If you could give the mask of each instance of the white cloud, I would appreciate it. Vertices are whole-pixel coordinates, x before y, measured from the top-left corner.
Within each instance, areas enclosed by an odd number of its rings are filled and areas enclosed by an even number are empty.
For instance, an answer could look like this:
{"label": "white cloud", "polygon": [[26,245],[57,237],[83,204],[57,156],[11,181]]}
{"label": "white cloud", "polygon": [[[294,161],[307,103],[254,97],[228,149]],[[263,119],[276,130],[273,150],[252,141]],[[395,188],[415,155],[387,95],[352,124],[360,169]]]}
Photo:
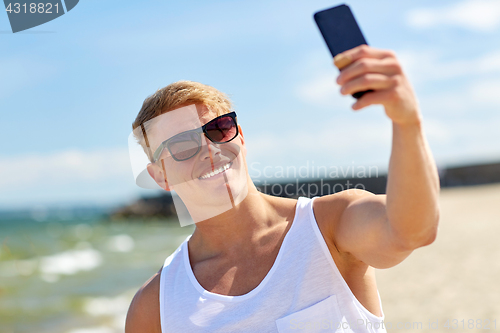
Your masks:
{"label": "white cloud", "polygon": [[500,79],[489,79],[475,82],[470,85],[469,91],[471,99],[477,105],[478,103],[483,105],[500,108]]}
{"label": "white cloud", "polygon": [[485,123],[486,118],[497,114],[500,107],[500,79],[478,78],[461,86],[451,90],[441,89],[443,90],[437,90],[430,94],[423,94],[419,96],[420,104],[425,116],[443,118],[462,118],[467,119],[472,114],[478,115],[474,121]]}
{"label": "white cloud", "polygon": [[500,128],[500,117],[492,117],[485,119],[478,115],[475,119],[457,118],[450,117],[449,119],[437,121],[435,131],[441,130],[451,134],[451,138],[442,142],[435,141],[430,142],[437,161],[444,165],[448,165],[460,163],[477,163],[480,161],[498,162],[500,159],[500,134],[497,129]]}
{"label": "white cloud", "polygon": [[[395,52],[412,84],[416,87],[426,87],[433,82],[438,83],[453,80],[452,83],[457,83],[456,79],[474,80],[478,82],[489,80],[493,77],[500,75],[500,48],[473,58],[447,57],[437,49],[420,50],[404,49]],[[339,91],[340,87],[335,82],[337,75],[336,71],[328,66],[322,66],[317,63],[322,61],[317,59],[316,54],[312,53],[301,65],[304,70],[296,70],[299,75],[305,76],[303,82],[297,85],[296,95],[300,101],[315,107],[320,107],[329,109],[338,108],[350,109],[350,106],[354,103],[354,99],[341,95]],[[463,109],[467,107],[462,102],[452,103],[456,100],[457,91],[448,92],[446,84],[439,88],[439,98],[435,103],[452,105],[454,109]],[[489,99],[495,99],[497,93]],[[492,87],[488,91],[497,89]],[[468,93],[466,97],[472,97]]]}
{"label": "white cloud", "polygon": [[[321,124],[316,128],[305,129],[297,126],[298,130],[281,133],[260,133],[251,137],[247,141],[248,153],[247,160],[254,173],[258,174],[258,170],[268,166],[303,166],[308,161],[318,166],[338,166],[355,164],[360,165],[367,164],[385,166],[388,162],[388,153],[390,149],[391,137],[390,121],[381,115],[379,119],[374,122],[373,117],[368,117],[362,114],[354,114],[353,117],[344,118],[340,117],[321,120]],[[374,112],[373,108],[364,110],[368,112]]]}
{"label": "white cloud", "polygon": [[411,10],[407,15],[407,21],[409,25],[415,28],[432,28],[441,25],[447,25],[458,26],[475,31],[486,32],[490,32],[496,30],[500,25],[500,1],[496,0],[465,0],[446,7],[436,8],[423,8]]}
{"label": "white cloud", "polygon": [[[496,51],[491,52],[484,55],[477,59],[476,70],[480,71],[482,73],[496,72],[500,72],[500,50],[496,50]],[[472,69],[476,66],[471,66]],[[475,64],[471,64],[469,65],[473,65]]]}
{"label": "white cloud", "polygon": [[431,95],[421,95],[421,107],[424,114],[424,124],[429,142],[437,159],[441,164],[474,163],[483,160],[498,160],[500,156],[500,131],[500,118],[497,113],[500,108],[500,79],[477,79],[452,91],[436,91]]}
{"label": "white cloud", "polygon": [[471,103],[469,97],[463,95],[458,91],[442,91],[436,91],[431,94],[417,94],[424,117],[428,116],[431,117],[439,116],[456,117],[461,117],[470,111],[470,105]]}
{"label": "white cloud", "polygon": [[452,144],[453,140],[453,134],[447,126],[442,122],[434,118],[424,119],[424,130],[427,138],[429,142],[431,142],[442,145]]}
{"label": "white cloud", "polygon": [[397,55],[405,71],[413,83],[418,84],[422,84],[433,81],[439,81],[471,76],[480,76],[500,73],[500,50],[496,50],[486,53],[474,58],[445,58],[444,55],[436,50],[407,50],[397,50]]}
{"label": "white cloud", "polygon": [[343,108],[348,109],[354,103],[354,99],[341,95],[339,85],[335,83],[336,77],[332,70],[332,73],[324,74],[319,74],[316,76],[311,78],[298,86],[296,90],[298,98],[304,102],[313,106],[326,108],[330,109],[334,108]]}
{"label": "white cloud", "polygon": [[[500,141],[499,120],[495,111],[500,107],[500,80],[496,78],[500,72],[500,49],[471,58],[446,58],[443,52],[436,50],[404,50],[397,53],[405,71],[416,88],[424,117],[424,129],[437,160],[444,162],[462,159],[471,161],[500,156],[500,149],[498,145]],[[391,142],[390,122],[384,117],[376,118],[353,114],[357,117],[336,114],[334,118],[323,119],[313,134],[288,132],[281,135],[263,133],[257,138],[257,142],[248,141],[251,161],[260,161],[262,166],[279,164],[284,165],[301,163],[297,156],[312,160],[324,165],[356,163],[386,165],[389,157]],[[297,85],[296,94],[300,101],[317,108],[350,110],[351,99],[340,96],[334,77],[324,68],[310,61],[315,60],[312,56],[302,68],[306,68],[309,73],[301,84]],[[361,111],[373,114],[371,109]]]}
{"label": "white cloud", "polygon": [[340,87],[336,82],[339,72],[334,66],[332,61],[327,61],[328,57],[325,49],[318,49],[310,52],[294,66],[292,75],[298,77],[302,77],[302,81],[296,85],[295,92],[295,96],[302,102],[316,108],[318,107],[331,110],[333,108],[344,108],[349,109],[350,105],[354,103],[354,99],[344,96],[340,94]]}
{"label": "white cloud", "polygon": [[32,188],[41,185],[80,184],[86,182],[97,182],[112,179],[122,179],[125,181],[133,181],[133,178],[127,149],[103,149],[86,152],[74,149],[45,155],[37,154],[28,154],[19,156],[7,157],[0,157],[0,189],[9,189]]}

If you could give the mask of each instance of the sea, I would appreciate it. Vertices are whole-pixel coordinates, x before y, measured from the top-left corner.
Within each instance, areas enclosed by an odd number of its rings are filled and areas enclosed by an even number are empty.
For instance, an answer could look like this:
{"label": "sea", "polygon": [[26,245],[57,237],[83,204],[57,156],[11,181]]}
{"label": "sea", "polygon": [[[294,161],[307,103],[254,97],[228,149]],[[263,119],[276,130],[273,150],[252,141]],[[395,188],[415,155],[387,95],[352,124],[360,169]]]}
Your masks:
{"label": "sea", "polygon": [[50,216],[33,214],[26,216],[0,214],[0,333],[123,333],[127,310],[137,290],[162,267],[165,260],[194,230],[193,226],[180,227],[178,220],[111,220],[104,215],[92,214],[81,216]]}

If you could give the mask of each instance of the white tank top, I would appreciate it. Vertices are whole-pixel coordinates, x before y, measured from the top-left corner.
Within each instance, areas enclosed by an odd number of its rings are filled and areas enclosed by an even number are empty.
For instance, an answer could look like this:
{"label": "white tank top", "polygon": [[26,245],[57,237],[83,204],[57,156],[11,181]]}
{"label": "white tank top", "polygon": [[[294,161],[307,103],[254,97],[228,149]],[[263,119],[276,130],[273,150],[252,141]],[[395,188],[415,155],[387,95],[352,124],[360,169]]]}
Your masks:
{"label": "white tank top", "polygon": [[187,241],[189,237],[165,261],[160,278],[160,313],[162,333],[196,332],[219,332],[223,333],[246,332],[250,333],[317,332],[386,332],[382,317],[374,316],[356,299],[338,270],[319,229],[313,213],[312,207],[314,199],[298,198],[294,220],[283,241],[275,262],[269,272],[257,287],[246,294],[238,296],[227,296],[210,292],[204,289],[195,278],[189,260]]}

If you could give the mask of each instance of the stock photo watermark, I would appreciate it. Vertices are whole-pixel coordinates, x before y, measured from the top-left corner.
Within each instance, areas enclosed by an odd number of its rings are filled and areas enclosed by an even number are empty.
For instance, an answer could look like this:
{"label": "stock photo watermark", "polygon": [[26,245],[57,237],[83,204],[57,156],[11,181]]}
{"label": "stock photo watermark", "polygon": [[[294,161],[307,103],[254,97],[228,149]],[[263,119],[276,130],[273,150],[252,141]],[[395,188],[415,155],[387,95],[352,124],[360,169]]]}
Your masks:
{"label": "stock photo watermark", "polygon": [[430,319],[426,321],[403,321],[395,322],[387,321],[373,322],[366,319],[358,319],[354,322],[342,321],[335,321],[330,319],[316,320],[308,320],[302,321],[295,319],[291,319],[289,325],[290,329],[299,331],[318,330],[322,330],[329,331],[333,330],[362,329],[384,329],[407,330],[436,330],[440,329],[453,330],[497,330],[497,319]]}
{"label": "stock photo watermark", "polygon": [[260,162],[251,162],[249,171],[252,178],[282,179],[301,178],[327,178],[331,179],[340,178],[364,178],[379,177],[379,171],[378,166],[374,166],[356,165],[355,162],[351,162],[351,165],[343,166],[329,165],[331,166],[316,165],[314,161],[306,161],[305,164],[298,166],[272,166],[268,165],[263,167]]}
{"label": "stock photo watermark", "polygon": [[43,24],[53,20],[63,15],[73,9],[78,4],[79,0],[64,0],[64,4],[61,0],[29,1],[18,1],[4,0],[5,7],[12,31],[14,33],[20,32]]}
{"label": "stock photo watermark", "polygon": [[335,193],[350,189],[359,190],[366,190],[366,183],[368,179],[378,179],[380,175],[378,166],[374,166],[356,165],[353,161],[350,165],[344,166],[326,165],[316,165],[314,161],[306,161],[303,165],[297,166],[293,165],[289,166],[264,166],[259,162],[251,163],[249,169],[250,175],[258,189],[262,192],[277,196],[295,197],[302,196],[310,197]]}

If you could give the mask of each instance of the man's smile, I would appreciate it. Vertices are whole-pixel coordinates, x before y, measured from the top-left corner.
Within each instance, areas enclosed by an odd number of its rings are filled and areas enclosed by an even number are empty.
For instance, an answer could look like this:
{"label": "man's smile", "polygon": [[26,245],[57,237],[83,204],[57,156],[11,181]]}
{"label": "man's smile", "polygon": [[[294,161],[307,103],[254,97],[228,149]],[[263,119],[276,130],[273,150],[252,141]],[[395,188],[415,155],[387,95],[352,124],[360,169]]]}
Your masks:
{"label": "man's smile", "polygon": [[213,177],[227,170],[232,166],[232,162],[230,162],[228,163],[223,165],[219,167],[213,171],[210,171],[203,174],[197,179],[201,180],[205,180]]}

